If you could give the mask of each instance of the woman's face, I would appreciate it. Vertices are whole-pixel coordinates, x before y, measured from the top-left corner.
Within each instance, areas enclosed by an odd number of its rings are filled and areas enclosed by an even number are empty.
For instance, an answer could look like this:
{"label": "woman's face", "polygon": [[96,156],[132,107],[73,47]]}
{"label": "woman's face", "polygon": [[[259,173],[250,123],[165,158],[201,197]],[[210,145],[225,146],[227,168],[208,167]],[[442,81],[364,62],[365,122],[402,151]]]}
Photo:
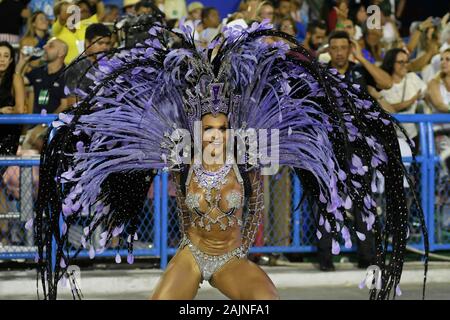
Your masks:
{"label": "woman's face", "polygon": [[286,19],[281,22],[280,30],[292,36],[296,36],[296,35],[295,31],[294,26],[291,21]]}
{"label": "woman's face", "polygon": [[361,25],[362,24],[366,21],[368,17],[367,15],[366,8],[363,6],[361,6],[358,11],[356,15],[356,17],[357,23]]}
{"label": "woman's face", "polygon": [[223,159],[223,155],[225,155],[226,151],[226,143],[227,139],[226,135],[226,131],[228,128],[228,121],[227,116],[223,114],[219,114],[215,117],[211,114],[207,114],[202,117],[202,122],[203,138],[202,143],[203,155],[204,161],[207,157],[218,158]]}
{"label": "woman's face", "polygon": [[394,74],[402,78],[405,77],[408,71],[408,61],[409,61],[408,57],[405,53],[401,52],[399,52],[396,57],[395,63],[394,66]]}
{"label": "woman's face", "polygon": [[91,10],[87,4],[85,3],[80,3],[79,5],[81,16],[81,20],[83,20],[87,19],[92,16]]}
{"label": "woman's face", "polygon": [[381,29],[369,29],[367,33],[366,38],[367,43],[371,46],[374,46],[378,44],[379,43],[382,36],[382,32]]}
{"label": "woman's face", "polygon": [[339,10],[339,14],[340,18],[345,19],[349,16],[348,15],[349,9],[347,4],[345,1],[341,3],[340,4],[338,8]]}
{"label": "woman's face", "polygon": [[0,72],[2,72],[2,73],[6,71],[13,60],[12,54],[9,48],[2,46],[4,47],[0,47]]}
{"label": "woman's face", "polygon": [[49,22],[45,14],[43,13],[41,13],[37,15],[32,25],[37,30],[43,31],[47,31],[49,27]]}
{"label": "woman's face", "polygon": [[449,75],[450,73],[450,51],[445,51],[441,56],[441,72],[446,75]]}

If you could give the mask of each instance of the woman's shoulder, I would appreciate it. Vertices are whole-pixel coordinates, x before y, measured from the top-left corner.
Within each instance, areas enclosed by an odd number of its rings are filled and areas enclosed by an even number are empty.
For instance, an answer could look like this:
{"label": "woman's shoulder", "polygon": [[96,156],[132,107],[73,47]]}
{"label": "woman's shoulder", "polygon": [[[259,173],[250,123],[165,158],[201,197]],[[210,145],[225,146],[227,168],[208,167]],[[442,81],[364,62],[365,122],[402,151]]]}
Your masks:
{"label": "woman's shoulder", "polygon": [[442,82],[440,78],[438,79],[439,78],[435,78],[431,79],[428,83],[428,87],[431,88],[435,88],[440,86]]}

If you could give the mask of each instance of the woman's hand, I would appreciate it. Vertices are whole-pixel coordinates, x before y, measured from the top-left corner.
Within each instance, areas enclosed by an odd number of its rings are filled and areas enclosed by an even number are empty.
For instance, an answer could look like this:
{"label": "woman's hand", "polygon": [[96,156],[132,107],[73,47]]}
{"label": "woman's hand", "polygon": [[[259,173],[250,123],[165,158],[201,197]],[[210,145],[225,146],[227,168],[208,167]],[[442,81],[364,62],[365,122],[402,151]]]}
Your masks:
{"label": "woman's hand", "polygon": [[359,62],[361,62],[365,59],[362,53],[361,48],[357,41],[353,40],[351,40],[352,53],[355,59]]}
{"label": "woman's hand", "polygon": [[426,20],[422,21],[419,25],[418,30],[422,32],[427,30],[428,29],[433,27],[433,17],[429,16]]}
{"label": "woman's hand", "polygon": [[0,112],[4,114],[13,114],[14,112],[14,107],[10,106],[8,106],[0,108]]}

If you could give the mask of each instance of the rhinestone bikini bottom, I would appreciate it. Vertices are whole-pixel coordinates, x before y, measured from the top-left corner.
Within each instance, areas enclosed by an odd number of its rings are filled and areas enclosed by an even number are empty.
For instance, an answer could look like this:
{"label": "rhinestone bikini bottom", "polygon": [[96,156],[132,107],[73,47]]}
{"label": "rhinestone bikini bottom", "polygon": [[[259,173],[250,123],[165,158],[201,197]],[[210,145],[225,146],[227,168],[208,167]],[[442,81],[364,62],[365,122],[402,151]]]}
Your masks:
{"label": "rhinestone bikini bottom", "polygon": [[225,254],[221,255],[210,255],[203,252],[196,246],[194,245],[185,234],[180,244],[179,249],[180,250],[187,246],[191,252],[200,270],[202,279],[201,282],[206,281],[210,281],[213,275],[229,261],[234,257],[240,258],[244,258],[245,256],[241,247],[239,247]]}

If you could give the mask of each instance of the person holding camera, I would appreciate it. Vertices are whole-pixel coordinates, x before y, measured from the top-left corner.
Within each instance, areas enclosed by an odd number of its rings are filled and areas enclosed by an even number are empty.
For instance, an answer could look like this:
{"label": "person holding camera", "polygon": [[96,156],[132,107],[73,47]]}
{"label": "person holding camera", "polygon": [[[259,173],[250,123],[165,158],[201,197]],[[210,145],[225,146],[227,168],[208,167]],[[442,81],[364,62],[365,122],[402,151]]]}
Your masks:
{"label": "person holding camera", "polygon": [[77,89],[87,93],[89,86],[93,84],[93,80],[86,75],[91,72],[97,61],[97,59],[102,57],[102,53],[107,52],[111,49],[112,45],[111,38],[111,32],[108,27],[100,23],[96,23],[89,26],[86,30],[85,39],[85,52],[79,60],[66,71],[65,77],[66,85],[69,90],[68,104],[71,105],[76,103],[78,94],[77,93]]}

